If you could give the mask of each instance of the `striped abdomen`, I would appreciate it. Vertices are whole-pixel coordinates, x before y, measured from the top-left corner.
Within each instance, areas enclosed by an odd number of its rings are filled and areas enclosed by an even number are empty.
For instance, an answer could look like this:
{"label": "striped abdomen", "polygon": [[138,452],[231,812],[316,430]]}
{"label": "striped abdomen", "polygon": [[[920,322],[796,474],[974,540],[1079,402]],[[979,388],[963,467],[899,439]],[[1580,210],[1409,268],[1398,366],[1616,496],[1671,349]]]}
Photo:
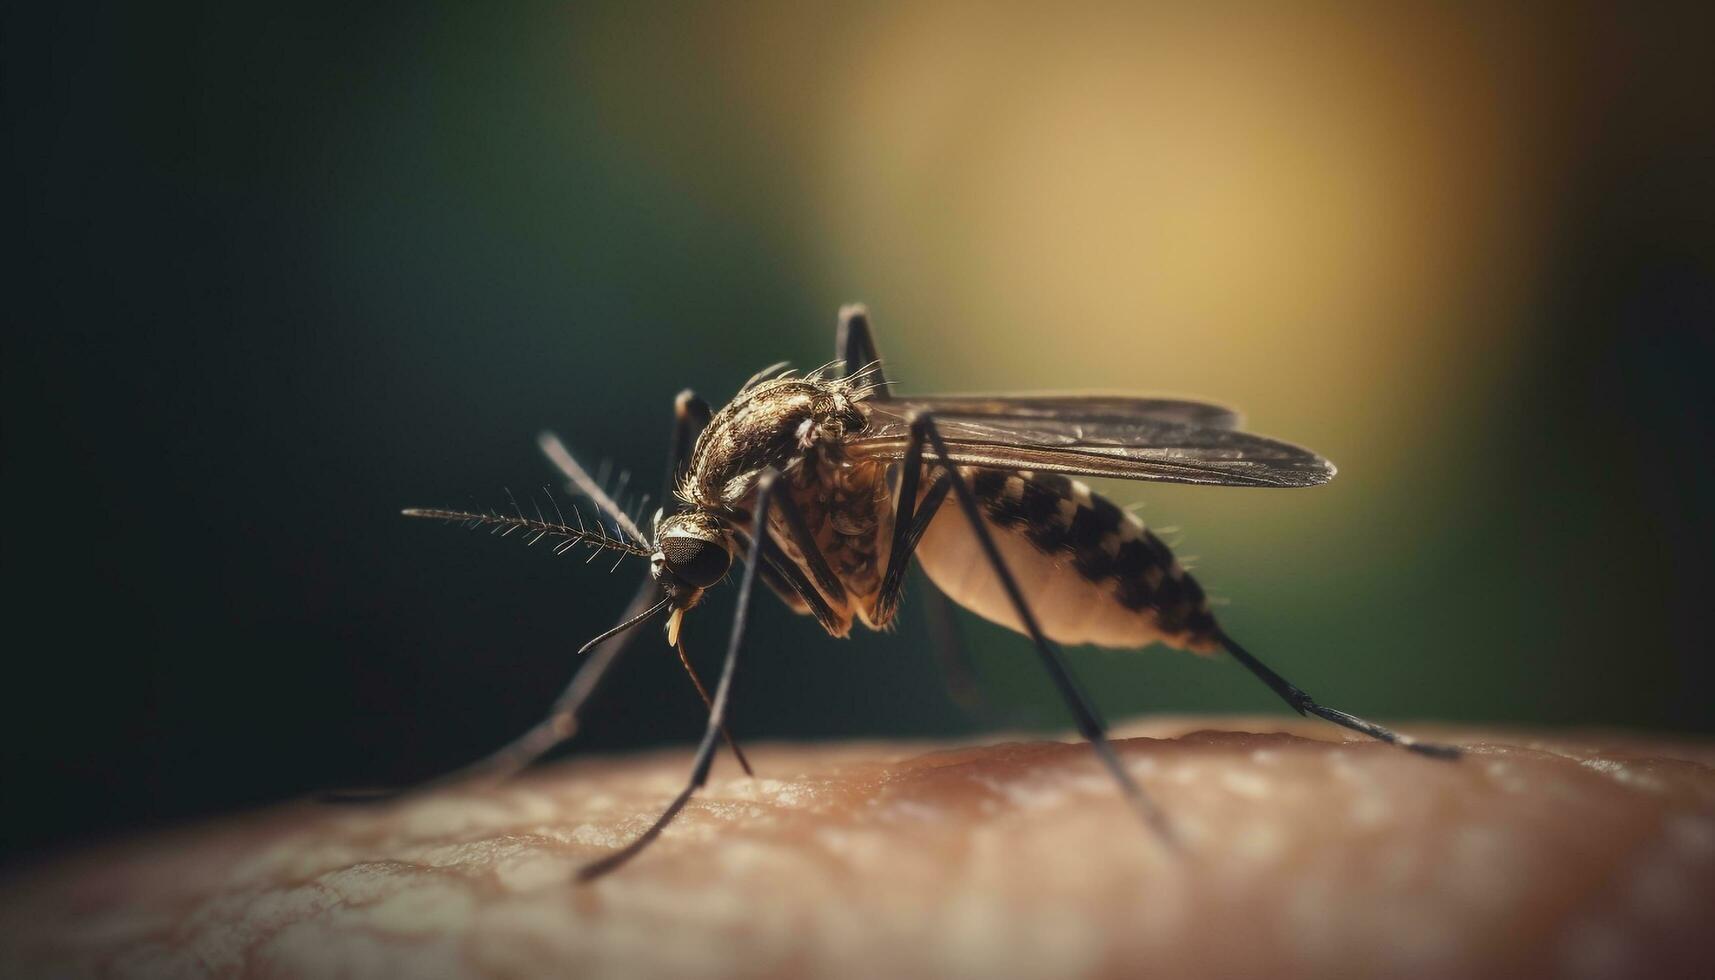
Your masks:
{"label": "striped abdomen", "polygon": [[[960,467],[977,496],[994,539],[1045,634],[1057,642],[1133,648],[1156,642],[1202,652],[1217,650],[1215,621],[1201,587],[1179,564],[1165,544],[1134,515],[1115,506],[1081,482],[1057,475]],[[915,555],[931,579],[955,601],[990,620],[1022,632],[1020,623],[955,499],[949,496],[922,539]]]}

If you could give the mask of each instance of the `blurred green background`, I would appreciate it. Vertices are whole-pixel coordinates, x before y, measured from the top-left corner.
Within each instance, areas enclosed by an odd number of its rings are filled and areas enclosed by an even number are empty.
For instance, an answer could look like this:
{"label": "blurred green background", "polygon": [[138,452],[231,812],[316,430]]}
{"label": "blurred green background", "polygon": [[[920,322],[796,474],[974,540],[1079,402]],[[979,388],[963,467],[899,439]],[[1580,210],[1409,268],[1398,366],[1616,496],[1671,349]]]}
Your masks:
{"label": "blurred green background", "polygon": [[[551,479],[531,439],[551,426],[588,460],[610,459],[656,485],[674,393],[689,385],[718,404],[763,364],[828,360],[838,304],[867,301],[898,390],[1113,389],[1191,394],[1241,406],[1252,429],[1318,448],[1343,470],[1328,488],[1290,493],[1111,484],[1190,555],[1235,636],[1325,701],[1376,717],[1710,731],[1712,334],[1710,17],[1592,7],[872,4],[577,5],[243,9],[229,4],[10,10],[4,33],[11,241],[4,365],[4,591],[11,649],[5,718],[6,851],[344,784],[416,779],[474,758],[534,721],[570,672],[570,653],[621,609],[634,577],[396,516],[401,505],[490,504]],[[836,641],[768,602],[738,681],[735,730],[748,738],[952,735],[981,729],[945,695],[919,608],[910,602],[896,635]],[[1163,711],[1285,711],[1236,666],[1166,651],[1072,651],[1074,664],[1111,718]],[[651,634],[615,673],[578,746],[591,752],[691,740],[702,714],[670,651]],[[1061,731],[1068,722],[1023,640],[967,616],[961,622],[998,715],[1014,725]],[[731,592],[693,618],[692,651],[712,667]]]}

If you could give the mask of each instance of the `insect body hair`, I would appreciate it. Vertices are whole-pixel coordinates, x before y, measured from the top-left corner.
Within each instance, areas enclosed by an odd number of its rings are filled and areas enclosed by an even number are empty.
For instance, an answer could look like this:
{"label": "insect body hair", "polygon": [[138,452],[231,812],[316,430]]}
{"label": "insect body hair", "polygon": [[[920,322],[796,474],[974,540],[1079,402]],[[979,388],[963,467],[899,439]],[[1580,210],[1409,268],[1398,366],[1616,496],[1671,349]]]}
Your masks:
{"label": "insect body hair", "polygon": [[869,382],[874,373],[853,378],[826,378],[827,366],[800,378],[789,370],[750,384],[712,419],[698,439],[676,495],[690,506],[718,510],[732,510],[752,491],[758,474],[770,467],[790,473],[806,455],[816,451],[837,451],[840,442],[868,426],[868,414],[862,405],[880,386]]}

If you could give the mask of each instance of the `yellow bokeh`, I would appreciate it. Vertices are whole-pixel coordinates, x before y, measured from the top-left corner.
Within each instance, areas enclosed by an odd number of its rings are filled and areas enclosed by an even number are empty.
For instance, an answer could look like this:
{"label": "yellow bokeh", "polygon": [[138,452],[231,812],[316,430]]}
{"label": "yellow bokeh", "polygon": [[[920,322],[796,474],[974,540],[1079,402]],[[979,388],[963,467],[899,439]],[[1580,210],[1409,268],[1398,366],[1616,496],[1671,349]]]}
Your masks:
{"label": "yellow bokeh", "polygon": [[1528,179],[1530,93],[1507,87],[1522,66],[1492,58],[1497,41],[1398,13],[1363,30],[1335,12],[1243,16],[1115,10],[988,19],[981,8],[901,6],[875,24],[834,84],[837,94],[822,131],[823,180],[816,188],[829,279],[888,299],[881,316],[901,369],[932,364],[935,384],[1169,389],[1237,398],[1276,429],[1348,442],[1407,441],[1445,399],[1468,397],[1467,374],[1512,356],[1523,325],[1508,322],[1531,282],[1538,185]]}

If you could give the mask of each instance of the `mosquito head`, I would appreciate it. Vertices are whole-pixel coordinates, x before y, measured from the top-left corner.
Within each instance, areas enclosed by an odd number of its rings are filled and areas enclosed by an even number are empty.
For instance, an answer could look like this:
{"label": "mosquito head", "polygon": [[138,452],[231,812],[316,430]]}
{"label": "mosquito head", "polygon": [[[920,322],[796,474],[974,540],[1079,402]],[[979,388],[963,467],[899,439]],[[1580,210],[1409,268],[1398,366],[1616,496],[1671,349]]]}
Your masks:
{"label": "mosquito head", "polygon": [[651,574],[671,601],[672,613],[668,622],[669,643],[675,643],[682,614],[700,601],[703,592],[717,583],[724,577],[731,565],[734,545],[732,535],[718,518],[700,510],[687,510],[659,519],[655,528],[655,550],[651,558]]}

